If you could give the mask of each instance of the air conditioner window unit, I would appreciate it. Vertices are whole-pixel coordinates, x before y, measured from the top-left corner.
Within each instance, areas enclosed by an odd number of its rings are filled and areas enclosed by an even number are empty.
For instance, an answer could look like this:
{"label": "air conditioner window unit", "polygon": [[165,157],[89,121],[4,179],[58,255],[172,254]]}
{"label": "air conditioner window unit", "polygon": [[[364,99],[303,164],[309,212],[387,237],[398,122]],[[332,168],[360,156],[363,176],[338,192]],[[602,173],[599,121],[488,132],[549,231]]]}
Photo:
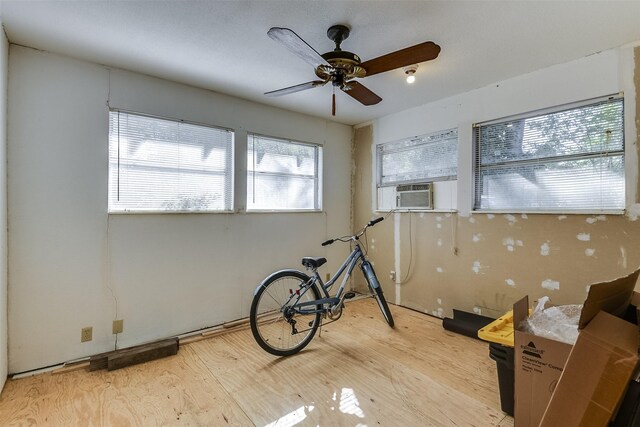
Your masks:
{"label": "air conditioner window unit", "polygon": [[416,184],[398,185],[396,188],[396,208],[413,209],[433,209],[433,183],[424,183],[422,184]]}

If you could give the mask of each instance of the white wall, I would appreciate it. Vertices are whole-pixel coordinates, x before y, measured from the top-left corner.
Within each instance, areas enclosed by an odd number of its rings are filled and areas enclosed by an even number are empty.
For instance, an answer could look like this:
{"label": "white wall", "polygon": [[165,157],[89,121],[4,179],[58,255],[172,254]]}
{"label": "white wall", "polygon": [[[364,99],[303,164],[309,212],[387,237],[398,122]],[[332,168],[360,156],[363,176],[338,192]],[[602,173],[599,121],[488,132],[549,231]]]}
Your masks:
{"label": "white wall", "polygon": [[7,297],[7,199],[6,173],[7,133],[6,129],[7,119],[7,90],[8,68],[8,42],[2,28],[2,23],[0,20],[0,28],[2,31],[0,35],[0,391],[2,390],[7,376],[8,368],[8,344],[7,336],[8,332]]}
{"label": "white wall", "polygon": [[[111,320],[124,318],[124,333],[118,337],[118,348],[193,330],[248,316],[253,291],[262,278],[277,268],[298,267],[302,255],[328,256],[331,268],[336,267],[345,248],[324,249],[318,244],[327,237],[349,231],[350,205],[351,127],[125,71],[118,70],[12,45],[9,67],[9,126],[8,130],[9,246],[10,287],[9,302],[9,372],[21,372],[113,349],[116,341],[111,333]],[[236,135],[236,214],[107,215],[108,107],[234,128]],[[324,144],[324,209],[323,213],[244,214],[246,135],[247,131]],[[93,342],[80,343],[80,329],[93,325]]]}
{"label": "white wall", "polygon": [[[638,153],[636,125],[636,88],[634,84],[634,46],[625,46],[520,76],[453,97],[380,118],[373,122],[373,137],[368,143],[373,154],[375,144],[457,127],[459,131],[457,198],[458,213],[395,214],[394,228],[384,234],[380,226],[377,246],[384,249],[370,251],[370,256],[380,269],[379,276],[386,277],[386,267],[399,273],[395,282],[396,299],[400,304],[438,316],[451,316],[453,308],[495,316],[503,315],[515,301],[528,294],[532,300],[548,294],[556,304],[581,303],[586,295],[586,285],[627,274],[640,266],[640,255],[636,249],[640,228],[636,215],[601,215],[596,226],[588,215],[553,215],[531,214],[503,215],[472,212],[473,189],[472,164],[472,124],[517,114],[622,92],[625,100],[625,156],[627,204],[631,213],[638,210]],[[355,166],[370,171],[372,194],[375,187],[375,155],[366,159],[367,164]],[[581,233],[588,233],[590,240],[587,247],[575,237]],[[561,288],[551,291],[544,286],[550,278]],[[515,249],[505,244],[506,239],[516,239],[520,243]],[[552,248],[548,254],[541,250],[542,244]]]}

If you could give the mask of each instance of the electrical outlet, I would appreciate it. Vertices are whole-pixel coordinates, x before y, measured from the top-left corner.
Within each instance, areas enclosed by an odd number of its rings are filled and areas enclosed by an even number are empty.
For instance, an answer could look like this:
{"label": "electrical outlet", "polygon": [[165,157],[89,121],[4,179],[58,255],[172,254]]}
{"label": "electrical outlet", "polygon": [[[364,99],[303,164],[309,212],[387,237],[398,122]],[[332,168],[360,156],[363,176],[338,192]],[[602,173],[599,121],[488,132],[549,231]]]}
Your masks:
{"label": "electrical outlet", "polygon": [[92,327],[86,327],[81,329],[81,342],[87,342],[92,340]]}
{"label": "electrical outlet", "polygon": [[122,333],[123,331],[123,320],[121,319],[119,320],[114,320],[112,326],[112,333],[115,334]]}

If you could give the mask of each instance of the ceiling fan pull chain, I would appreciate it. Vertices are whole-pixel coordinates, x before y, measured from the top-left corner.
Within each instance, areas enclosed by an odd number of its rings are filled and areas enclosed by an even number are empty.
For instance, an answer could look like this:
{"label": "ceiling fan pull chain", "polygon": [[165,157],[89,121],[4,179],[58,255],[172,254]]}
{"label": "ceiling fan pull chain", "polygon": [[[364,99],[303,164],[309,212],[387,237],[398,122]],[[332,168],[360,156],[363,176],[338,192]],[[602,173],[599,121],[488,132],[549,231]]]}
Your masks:
{"label": "ceiling fan pull chain", "polygon": [[336,109],[335,92],[335,86],[333,87],[332,102],[332,116],[335,116],[336,114]]}

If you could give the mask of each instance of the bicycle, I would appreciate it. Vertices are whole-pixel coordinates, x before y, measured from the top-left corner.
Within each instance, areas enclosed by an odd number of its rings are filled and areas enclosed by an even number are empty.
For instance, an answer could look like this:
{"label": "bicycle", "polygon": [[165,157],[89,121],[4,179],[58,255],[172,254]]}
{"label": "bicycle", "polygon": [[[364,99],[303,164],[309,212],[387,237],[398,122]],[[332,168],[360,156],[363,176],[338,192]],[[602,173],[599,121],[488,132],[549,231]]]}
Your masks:
{"label": "bicycle", "polygon": [[[278,356],[287,356],[297,353],[309,344],[319,327],[338,320],[341,316],[345,300],[355,297],[355,292],[344,292],[344,288],[356,265],[359,264],[369,288],[377,302],[388,325],[393,328],[394,321],[373,267],[360,246],[359,238],[366,233],[367,229],[382,221],[383,216],[368,222],[366,226],[353,235],[330,239],[323,242],[321,246],[327,246],[337,241],[350,242],[352,250],[336,273],[324,284],[317,269],[327,262],[326,258],[302,257],[302,265],[309,271],[310,275],[294,269],[287,269],[274,272],[262,281],[255,291],[251,306],[250,315],[251,330],[255,340],[268,353]],[[344,272],[345,274],[335,296],[330,296],[329,291]],[[320,323],[328,318],[328,322]]]}

